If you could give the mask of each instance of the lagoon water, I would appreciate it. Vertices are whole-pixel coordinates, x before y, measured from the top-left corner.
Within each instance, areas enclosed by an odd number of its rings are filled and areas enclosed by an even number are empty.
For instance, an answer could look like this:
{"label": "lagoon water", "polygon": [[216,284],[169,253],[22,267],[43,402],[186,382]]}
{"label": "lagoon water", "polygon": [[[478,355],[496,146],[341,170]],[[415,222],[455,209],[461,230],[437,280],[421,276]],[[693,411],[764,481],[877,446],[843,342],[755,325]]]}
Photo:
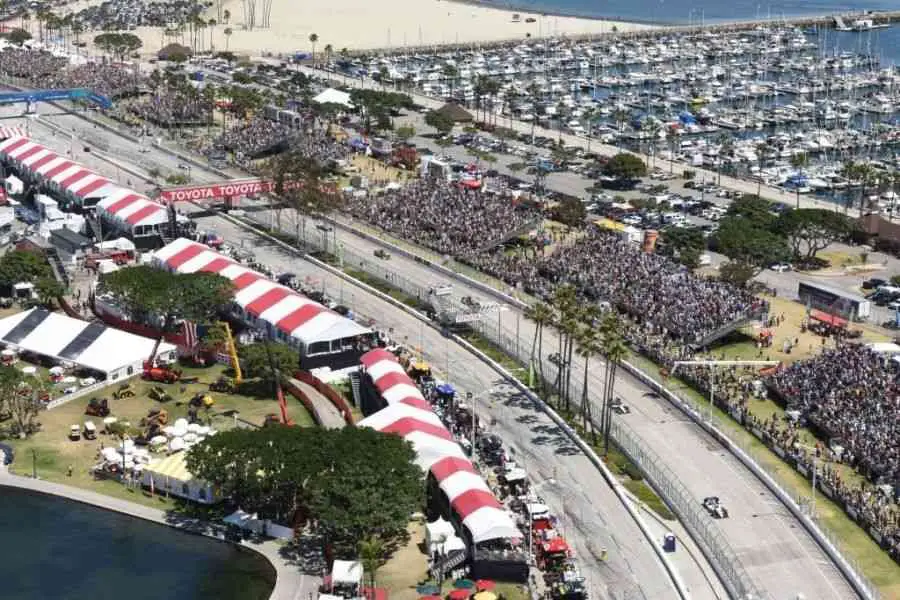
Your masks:
{"label": "lagoon water", "polygon": [[0,487],[0,598],[20,600],[73,600],[87,598],[94,600],[156,600],[163,598],[182,600],[263,600],[269,597],[276,575],[267,560],[254,552],[131,517],[51,496]]}

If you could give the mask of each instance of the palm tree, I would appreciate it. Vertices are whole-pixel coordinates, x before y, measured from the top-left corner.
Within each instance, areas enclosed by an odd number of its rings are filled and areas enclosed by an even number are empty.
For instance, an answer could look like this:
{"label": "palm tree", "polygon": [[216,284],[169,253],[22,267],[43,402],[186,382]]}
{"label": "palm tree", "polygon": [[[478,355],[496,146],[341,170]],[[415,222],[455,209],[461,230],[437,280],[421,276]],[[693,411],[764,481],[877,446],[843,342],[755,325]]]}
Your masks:
{"label": "palm tree", "polygon": [[231,14],[229,10],[225,9],[222,14],[222,18],[224,23],[228,24],[230,22]]}
{"label": "palm tree", "polygon": [[229,46],[230,38],[233,33],[233,31],[230,27],[226,27],[223,32],[226,38],[226,44],[225,49],[227,53]]}
{"label": "palm tree", "polygon": [[377,536],[373,536],[359,543],[359,552],[360,558],[365,574],[368,575],[370,589],[374,589],[376,584],[375,576],[383,561],[385,546],[384,542]]}
{"label": "palm tree", "polygon": [[720,146],[719,153],[716,164],[717,174],[717,185],[721,185],[721,171],[722,161],[724,157],[731,157],[734,149],[734,139],[729,133],[721,133],[717,138],[717,142]]}
{"label": "palm tree", "polygon": [[759,165],[758,163],[759,172],[757,178],[758,187],[757,188],[757,198],[761,198],[762,170],[771,154],[772,150],[768,143],[763,142],[757,145],[756,149]]}
{"label": "palm tree", "polygon": [[313,67],[316,63],[316,53],[315,55],[316,44],[319,40],[319,36],[315,33],[311,33],[308,38],[308,39],[311,44],[312,53],[312,57]]}
{"label": "palm tree", "polygon": [[674,127],[669,127],[666,132],[666,137],[669,144],[670,155],[669,158],[669,173],[673,174],[675,155],[675,144],[677,140],[678,136],[678,130]]}
{"label": "palm tree", "polygon": [[214,44],[213,43],[213,37],[215,26],[219,23],[217,23],[216,19],[210,19],[206,22],[210,32],[209,39],[209,43],[210,51],[213,51]]}
{"label": "palm tree", "polygon": [[478,112],[479,108],[483,108],[483,97],[486,93],[489,79],[486,75],[478,75],[473,85],[473,89],[475,100],[475,118],[478,122]]}
{"label": "palm tree", "polygon": [[596,445],[596,430],[592,418],[591,404],[588,397],[589,386],[588,381],[590,359],[598,354],[600,350],[599,337],[592,323],[588,323],[580,328],[576,336],[577,353],[582,359],[584,364],[581,400],[582,419],[584,432],[590,431],[592,445]]}
{"label": "palm tree", "polygon": [[452,98],[453,95],[455,82],[458,76],[458,69],[453,65],[449,64],[445,64],[442,69],[443,76],[448,80],[450,90],[449,94]]}
{"label": "palm tree", "polygon": [[623,107],[617,107],[613,112],[612,116],[614,121],[617,125],[618,131],[621,133],[624,127],[624,125],[627,121],[629,116],[629,112]]}
{"label": "palm tree", "polygon": [[659,137],[659,133],[663,125],[657,120],[652,118],[648,118],[643,122],[642,127],[646,130],[648,139],[648,153],[651,159],[651,168],[655,167],[655,160],[656,148]]}
{"label": "palm tree", "polygon": [[597,116],[598,112],[597,108],[592,106],[592,107],[585,109],[583,113],[583,118],[587,125],[587,152],[590,153],[591,149],[591,144],[593,133],[593,126]]}
{"label": "palm tree", "polygon": [[542,396],[545,391],[544,387],[543,366],[543,335],[544,329],[547,325],[552,323],[553,317],[553,310],[549,305],[543,302],[537,302],[527,307],[524,314],[526,318],[532,320],[535,325],[535,329],[530,356],[530,369],[532,372],[537,368]]}
{"label": "palm tree", "polygon": [[560,337],[560,346],[558,366],[557,387],[561,400],[565,399],[566,409],[569,409],[568,385],[571,379],[570,367],[573,350],[572,345],[572,337],[577,330],[579,319],[577,312],[577,295],[574,287],[567,284],[556,288],[553,295],[552,304],[558,314],[556,322]]}
{"label": "palm tree", "polygon": [[324,48],[324,52],[326,63],[330,63],[332,58],[333,52],[333,48],[332,44],[327,44]]}
{"label": "palm tree", "polygon": [[604,383],[603,408],[604,454],[608,457],[613,397],[614,397],[616,370],[627,355],[628,351],[623,338],[621,322],[614,312],[608,311],[603,319],[600,345],[607,364]]}

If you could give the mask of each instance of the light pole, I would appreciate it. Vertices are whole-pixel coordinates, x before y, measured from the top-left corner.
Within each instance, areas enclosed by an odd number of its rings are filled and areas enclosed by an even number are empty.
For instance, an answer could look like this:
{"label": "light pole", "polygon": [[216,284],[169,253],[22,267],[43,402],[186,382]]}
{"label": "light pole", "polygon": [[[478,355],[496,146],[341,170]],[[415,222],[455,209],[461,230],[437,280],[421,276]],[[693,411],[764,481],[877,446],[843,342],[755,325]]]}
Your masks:
{"label": "light pole", "polygon": [[708,419],[711,423],[713,419],[713,411],[715,392],[715,368],[720,367],[743,366],[776,366],[781,363],[775,361],[727,360],[693,360],[689,361],[675,361],[673,365],[672,376],[679,366],[705,366],[710,368],[710,393]]}

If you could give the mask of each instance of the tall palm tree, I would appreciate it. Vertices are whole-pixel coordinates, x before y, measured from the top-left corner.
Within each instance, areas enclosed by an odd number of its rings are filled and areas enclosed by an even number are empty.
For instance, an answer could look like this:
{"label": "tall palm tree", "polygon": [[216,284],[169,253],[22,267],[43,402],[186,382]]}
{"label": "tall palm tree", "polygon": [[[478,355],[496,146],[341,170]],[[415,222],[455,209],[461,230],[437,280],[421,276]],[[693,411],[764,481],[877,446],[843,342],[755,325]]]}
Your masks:
{"label": "tall palm tree", "polygon": [[315,33],[311,33],[308,38],[309,42],[311,43],[312,57],[313,67],[316,63],[316,52],[315,54],[316,44],[319,40],[319,36]]}
{"label": "tall palm tree", "polygon": [[448,82],[450,91],[449,90],[449,94],[452,98],[453,95],[455,82],[458,76],[458,70],[455,65],[449,64],[445,64],[442,69],[442,73],[445,78]]}
{"label": "tall palm tree", "polygon": [[543,333],[545,326],[552,322],[553,316],[553,312],[550,306],[543,302],[537,302],[526,309],[525,314],[526,318],[531,319],[535,325],[535,332],[532,345],[530,361],[532,371],[535,367],[536,362],[542,395],[546,393],[544,386],[543,355]]}
{"label": "tall palm tree", "polygon": [[678,130],[674,127],[669,127],[666,132],[666,137],[669,144],[669,149],[670,153],[669,160],[669,173],[672,174],[674,169],[675,146],[678,136]]}
{"label": "tall palm tree", "polygon": [[536,82],[532,81],[527,88],[527,92],[532,102],[533,111],[532,109],[531,130],[531,143],[534,144],[535,136],[535,128],[537,120],[536,108],[534,104],[539,98],[541,94],[541,89]]}
{"label": "tall palm tree", "polygon": [[478,121],[478,110],[484,107],[483,97],[487,92],[488,85],[490,80],[488,76],[484,75],[478,75],[474,83],[473,88],[475,99],[475,109],[476,121]]}
{"label": "tall palm tree", "polygon": [[232,28],[228,27],[226,27],[223,32],[226,38],[226,44],[225,48],[226,52],[228,51],[229,47],[230,38],[233,33],[233,32]]}
{"label": "tall palm tree", "polygon": [[332,58],[333,52],[333,45],[331,44],[326,44],[323,50],[324,51],[325,59],[326,63],[330,63]]}
{"label": "tall palm tree", "polygon": [[230,20],[231,16],[230,10],[226,9],[222,11],[222,19],[224,23],[228,24]]}
{"label": "tall palm tree", "polygon": [[581,407],[583,427],[585,432],[590,431],[592,445],[596,445],[596,429],[593,422],[591,404],[588,397],[589,386],[588,381],[590,359],[598,354],[601,349],[599,335],[593,324],[589,323],[581,327],[578,332],[576,338],[578,356],[583,359],[583,375],[581,401]]}
{"label": "tall palm tree", "polygon": [[578,321],[577,308],[577,295],[575,289],[572,285],[567,284],[555,288],[551,303],[556,311],[557,315],[556,322],[560,338],[559,359],[557,381],[557,389],[560,395],[560,400],[565,400],[567,410],[569,407],[567,384],[570,380],[571,354],[572,356],[571,336],[577,328]]}
{"label": "tall palm tree", "polygon": [[375,535],[359,543],[359,551],[361,563],[365,573],[369,579],[368,581],[370,589],[374,589],[376,584],[375,576],[383,561],[385,550],[385,545],[383,540]]}
{"label": "tall palm tree", "polygon": [[756,146],[756,150],[758,161],[758,166],[759,170],[757,178],[757,198],[761,198],[762,170],[772,153],[772,147],[767,143],[763,142]]}
{"label": "tall palm tree", "polygon": [[651,159],[651,168],[655,167],[655,151],[662,125],[657,119],[648,118],[643,122],[642,127],[646,129],[648,140],[648,153]]}
{"label": "tall palm tree", "polygon": [[721,185],[721,170],[722,162],[724,157],[731,157],[734,147],[734,139],[729,133],[722,133],[715,139],[720,147],[716,163],[717,177],[717,185]]}
{"label": "tall palm tree", "polygon": [[615,381],[617,368],[626,357],[628,352],[622,333],[622,323],[614,312],[610,311],[605,314],[602,325],[601,342],[602,352],[606,359],[606,369],[604,385],[603,406],[604,454],[608,457],[612,410],[612,405],[615,388]]}
{"label": "tall palm tree", "polygon": [[585,109],[583,113],[583,118],[587,125],[587,152],[590,153],[591,149],[591,143],[593,135],[593,125],[598,114],[597,108],[592,106],[592,107]]}

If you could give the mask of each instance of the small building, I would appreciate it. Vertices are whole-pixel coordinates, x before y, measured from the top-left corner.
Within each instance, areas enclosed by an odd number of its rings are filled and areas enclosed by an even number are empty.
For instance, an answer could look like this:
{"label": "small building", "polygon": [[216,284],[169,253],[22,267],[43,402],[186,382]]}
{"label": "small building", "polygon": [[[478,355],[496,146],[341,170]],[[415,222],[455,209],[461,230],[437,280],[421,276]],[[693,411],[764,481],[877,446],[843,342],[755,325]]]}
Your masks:
{"label": "small building", "polygon": [[64,254],[73,257],[78,257],[83,255],[90,249],[92,244],[91,240],[84,236],[67,228],[62,228],[50,230],[49,242],[55,247]]}
{"label": "small building", "polygon": [[186,451],[181,451],[151,463],[143,469],[141,482],[143,486],[150,489],[155,493],[166,494],[203,504],[214,504],[221,500],[213,486],[208,482],[194,477],[186,467]]}

